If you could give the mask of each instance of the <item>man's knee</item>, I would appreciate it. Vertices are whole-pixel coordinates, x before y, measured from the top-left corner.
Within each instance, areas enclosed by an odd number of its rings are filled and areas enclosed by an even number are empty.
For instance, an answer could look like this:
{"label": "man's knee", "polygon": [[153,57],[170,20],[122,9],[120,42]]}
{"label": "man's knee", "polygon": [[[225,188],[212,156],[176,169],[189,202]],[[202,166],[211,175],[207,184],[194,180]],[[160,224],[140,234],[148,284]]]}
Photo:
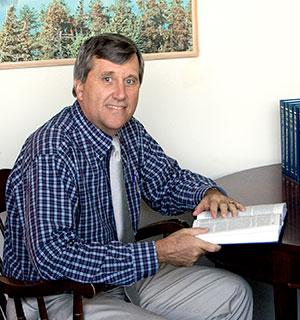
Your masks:
{"label": "man's knee", "polygon": [[231,285],[232,292],[230,306],[231,319],[243,319],[248,320],[252,319],[253,309],[253,295],[252,290],[248,282],[244,279],[238,275],[232,274],[231,280],[229,282]]}

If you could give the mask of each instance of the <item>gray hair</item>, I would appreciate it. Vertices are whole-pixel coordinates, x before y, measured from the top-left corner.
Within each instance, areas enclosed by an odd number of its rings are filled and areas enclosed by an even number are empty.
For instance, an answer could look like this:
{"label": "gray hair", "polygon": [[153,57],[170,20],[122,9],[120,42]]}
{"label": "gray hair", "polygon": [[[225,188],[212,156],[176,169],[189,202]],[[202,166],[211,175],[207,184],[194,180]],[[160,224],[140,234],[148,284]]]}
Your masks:
{"label": "gray hair", "polygon": [[[73,74],[74,80],[78,79],[83,83],[85,83],[88,75],[93,66],[92,58],[95,57],[99,59],[104,59],[117,64],[123,64],[129,61],[134,54],[136,54],[139,62],[139,80],[141,85],[144,72],[144,60],[141,53],[135,43],[130,39],[120,34],[106,33],[89,38],[81,45],[75,62]],[[73,94],[75,98],[76,96],[75,88],[73,86]]]}

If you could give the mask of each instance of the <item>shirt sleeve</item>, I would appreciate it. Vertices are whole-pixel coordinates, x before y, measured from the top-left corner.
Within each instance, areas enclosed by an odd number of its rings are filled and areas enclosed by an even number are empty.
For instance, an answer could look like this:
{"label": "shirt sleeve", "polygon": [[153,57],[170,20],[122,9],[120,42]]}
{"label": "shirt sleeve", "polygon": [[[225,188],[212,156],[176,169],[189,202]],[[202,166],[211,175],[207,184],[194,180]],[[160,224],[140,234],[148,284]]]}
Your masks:
{"label": "shirt sleeve", "polygon": [[111,241],[105,244],[80,236],[77,231],[78,222],[80,218],[80,203],[75,180],[71,173],[70,165],[57,156],[50,155],[38,157],[28,174],[26,188],[31,192],[27,194],[25,208],[25,235],[26,247],[33,265],[42,279],[70,279],[81,282],[101,282],[113,285],[130,285],[157,272],[158,266],[156,255],[155,242],[129,244],[125,245],[117,241]]}
{"label": "shirt sleeve", "polygon": [[142,169],[142,194],[145,201],[154,209],[165,215],[176,215],[188,211],[193,210],[203,197],[206,191],[211,188],[216,187],[222,192],[226,194],[225,190],[217,186],[215,182],[209,178],[185,169],[181,169],[176,160],[167,156],[162,149],[151,136],[145,132],[143,139],[143,149],[144,157]]}

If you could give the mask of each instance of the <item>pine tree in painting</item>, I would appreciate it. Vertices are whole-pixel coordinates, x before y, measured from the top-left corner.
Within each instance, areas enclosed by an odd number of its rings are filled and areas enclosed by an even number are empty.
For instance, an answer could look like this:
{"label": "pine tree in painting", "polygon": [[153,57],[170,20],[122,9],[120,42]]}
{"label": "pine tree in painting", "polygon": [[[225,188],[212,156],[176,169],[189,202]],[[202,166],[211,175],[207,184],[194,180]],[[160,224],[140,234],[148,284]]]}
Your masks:
{"label": "pine tree in painting", "polygon": [[15,12],[16,8],[12,5],[7,11],[6,20],[3,25],[3,28],[0,33],[0,62],[12,62],[21,61],[21,55],[20,57],[21,52],[20,41],[20,27]]}
{"label": "pine tree in painting", "polygon": [[35,60],[33,59],[39,56],[35,54],[39,49],[39,45],[36,39],[37,35],[33,31],[38,28],[37,22],[37,14],[35,10],[30,8],[28,5],[24,5],[20,12],[19,25],[20,23],[20,41],[22,48],[22,52],[21,56],[23,61]]}
{"label": "pine tree in painting", "polygon": [[136,17],[132,10],[131,1],[125,0],[116,0],[114,5],[110,7],[109,11],[111,15],[111,19],[109,24],[106,30],[108,32],[116,33],[120,33],[132,39],[133,39],[136,33]]}
{"label": "pine tree in painting", "polygon": [[190,30],[190,16],[186,14],[185,10],[182,6],[182,0],[173,0],[169,9],[168,10],[168,34],[170,49],[169,47],[170,51],[186,51],[190,49],[190,39],[191,35]]}
{"label": "pine tree in painting", "polygon": [[143,5],[140,0],[138,7],[140,11],[138,16],[139,32],[139,44],[143,53],[162,52],[166,44],[168,31],[167,26],[167,19],[166,12],[167,4],[165,0],[146,0]]}
{"label": "pine tree in painting", "polygon": [[71,32],[74,36],[81,35],[86,35],[90,33],[90,30],[88,24],[87,18],[84,12],[84,0],[79,0],[77,5],[76,10],[73,21],[73,25],[72,32]]}
{"label": "pine tree in painting", "polygon": [[42,29],[41,36],[42,49],[43,59],[51,59],[55,58],[58,59],[65,58],[69,57],[69,52],[71,44],[73,39],[71,31],[71,19],[69,15],[69,11],[66,5],[63,1],[53,1],[49,6],[47,11]]}
{"label": "pine tree in painting", "polygon": [[102,1],[96,0],[91,0],[89,4],[90,9],[88,17],[89,22],[91,26],[91,30],[93,35],[96,35],[105,32],[109,23],[109,18],[108,14],[106,14],[105,8],[103,5]]}

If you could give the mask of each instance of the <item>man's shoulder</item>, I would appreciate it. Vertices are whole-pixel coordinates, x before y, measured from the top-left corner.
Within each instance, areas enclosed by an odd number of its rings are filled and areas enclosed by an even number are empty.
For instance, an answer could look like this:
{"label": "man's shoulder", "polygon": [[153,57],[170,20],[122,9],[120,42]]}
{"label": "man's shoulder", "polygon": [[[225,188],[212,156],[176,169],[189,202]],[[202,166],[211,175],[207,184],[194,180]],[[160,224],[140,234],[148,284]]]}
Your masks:
{"label": "man's shoulder", "polygon": [[71,108],[70,106],[63,109],[30,135],[25,142],[24,147],[30,146],[32,152],[36,153],[36,155],[41,154],[53,153],[62,148],[65,143],[70,140],[70,134],[74,125],[71,112]]}
{"label": "man's shoulder", "polygon": [[145,130],[144,126],[139,120],[134,117],[132,117],[127,123],[125,126],[126,128],[126,126],[131,127],[133,127]]}
{"label": "man's shoulder", "polygon": [[140,121],[133,117],[132,117],[123,128],[122,127],[121,133],[123,140],[127,141],[128,145],[129,145],[135,148],[136,147],[145,151],[150,149],[155,150],[160,147],[158,143],[156,141],[148,132]]}
{"label": "man's shoulder", "polygon": [[29,168],[39,159],[50,157],[59,154],[63,154],[64,145],[68,145],[68,132],[63,128],[70,125],[70,107],[66,107],[58,113],[31,134],[24,143],[14,165],[10,180],[15,184],[21,183],[24,172]]}
{"label": "man's shoulder", "polygon": [[140,121],[133,117],[124,125],[124,126],[121,131],[122,131],[122,134],[136,137],[142,135],[143,135],[147,132],[144,126]]}

